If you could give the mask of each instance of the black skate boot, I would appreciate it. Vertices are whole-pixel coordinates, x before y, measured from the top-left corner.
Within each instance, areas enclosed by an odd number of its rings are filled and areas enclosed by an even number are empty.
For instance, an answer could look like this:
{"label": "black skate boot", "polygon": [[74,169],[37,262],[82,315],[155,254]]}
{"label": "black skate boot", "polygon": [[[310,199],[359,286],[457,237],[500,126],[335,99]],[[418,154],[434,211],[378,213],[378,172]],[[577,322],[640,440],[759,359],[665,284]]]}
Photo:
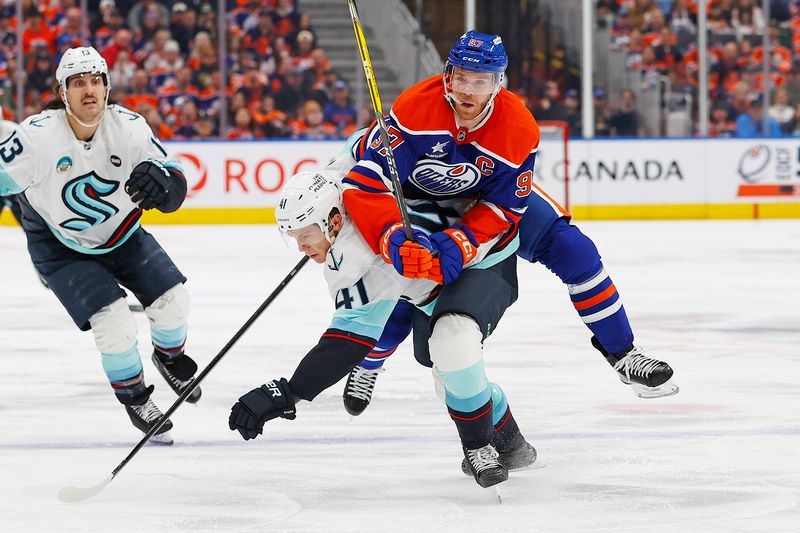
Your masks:
{"label": "black skate boot", "polygon": [[349,375],[344,389],[343,400],[346,411],[353,416],[358,416],[366,409],[370,402],[378,375],[385,370],[381,367],[374,369],[365,369],[359,365],[354,368]]}
{"label": "black skate boot", "polygon": [[[536,461],[537,453],[534,447],[524,439],[509,409],[506,415],[493,430],[490,442],[498,454],[498,461],[509,471],[522,469],[531,465]],[[467,475],[473,475],[465,458],[461,464],[462,471]]]}
{"label": "black skate boot", "polygon": [[[163,414],[150,398],[150,395],[154,389],[153,384],[146,388],[146,393],[133,398],[133,403],[124,405],[127,413],[132,422],[135,427],[144,433],[149,432],[152,427],[156,424]],[[171,420],[166,420],[151,439],[152,443],[167,445],[173,445],[173,440],[169,433],[173,426]]]}
{"label": "black skate boot", "polygon": [[672,382],[673,369],[666,363],[643,355],[641,349],[635,346],[630,348],[627,352],[619,354],[609,354],[600,344],[596,338],[592,337],[591,341],[593,346],[600,351],[608,362],[614,369],[623,383],[630,385],[636,395],[642,398],[655,398],[669,396],[679,393],[679,387]]}
{"label": "black skate boot", "polygon": [[[152,360],[156,368],[172,389],[176,394],[181,395],[186,388],[190,385],[198,368],[196,363],[186,354],[182,354],[177,357],[171,359],[157,350],[153,351]],[[202,393],[200,387],[196,387],[186,399],[187,403],[196,403],[200,398]]]}
{"label": "black skate boot", "polygon": [[508,470],[499,462],[496,450],[490,444],[481,448],[470,450],[462,447],[465,457],[465,461],[469,470],[469,474],[473,476],[477,483],[484,488],[490,487],[500,483],[508,479]]}

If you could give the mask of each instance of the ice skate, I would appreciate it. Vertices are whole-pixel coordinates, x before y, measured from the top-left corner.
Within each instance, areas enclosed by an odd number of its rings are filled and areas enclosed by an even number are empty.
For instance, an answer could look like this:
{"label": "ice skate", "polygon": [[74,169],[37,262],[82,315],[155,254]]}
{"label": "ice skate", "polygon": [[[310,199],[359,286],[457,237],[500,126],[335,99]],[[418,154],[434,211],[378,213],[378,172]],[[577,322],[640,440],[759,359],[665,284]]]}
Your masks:
{"label": "ice skate", "polygon": [[[188,355],[183,354],[173,359],[169,359],[157,351],[153,351],[152,360],[157,370],[176,394],[180,395],[192,382],[197,369],[197,365]],[[202,393],[200,387],[196,387],[186,399],[187,403],[196,403],[200,398]]]}
{"label": "ice skate", "polygon": [[490,487],[500,483],[508,479],[508,471],[505,466],[500,463],[498,459],[498,454],[491,444],[472,450],[462,448],[465,456],[464,460],[469,470],[469,474],[473,476],[478,484],[484,488]]}
{"label": "ice skate", "polygon": [[[126,411],[134,426],[144,433],[147,433],[158,421],[164,415],[149,397],[144,403],[133,405],[125,405]],[[167,420],[159,429],[155,435],[151,438],[151,442],[158,444],[169,445],[173,445],[173,440],[169,432],[173,426],[171,421]]]}
{"label": "ice skate", "polygon": [[354,368],[349,375],[346,383],[343,398],[344,405],[347,412],[353,416],[358,416],[365,410],[370,403],[378,375],[385,370],[381,367],[374,369],[365,369],[359,365]]}
{"label": "ice skate", "polygon": [[623,383],[630,385],[636,395],[645,399],[670,396],[678,393],[680,388],[671,381],[673,370],[667,363],[645,356],[640,348],[634,346],[628,352],[621,354],[608,354],[593,336],[592,341],[593,346],[601,352],[617,373]]}
{"label": "ice skate", "polygon": [[[518,470],[529,467],[536,461],[537,453],[533,446],[523,439],[522,443],[515,447],[509,449],[502,452],[498,452],[498,461],[506,470],[511,471]],[[462,472],[467,475],[473,475],[466,458],[463,458],[461,465]]]}

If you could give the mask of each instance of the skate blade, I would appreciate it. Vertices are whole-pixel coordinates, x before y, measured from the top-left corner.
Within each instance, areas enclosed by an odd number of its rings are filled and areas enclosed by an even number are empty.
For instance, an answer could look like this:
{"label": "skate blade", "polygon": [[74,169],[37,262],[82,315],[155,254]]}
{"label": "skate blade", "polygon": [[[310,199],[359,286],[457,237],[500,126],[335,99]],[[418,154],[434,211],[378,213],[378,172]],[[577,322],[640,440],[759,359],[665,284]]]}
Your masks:
{"label": "skate blade", "polygon": [[150,438],[149,443],[153,445],[166,446],[171,446],[174,442],[169,431],[154,435]]}
{"label": "skate blade", "polygon": [[633,383],[630,385],[636,395],[641,398],[646,399],[651,399],[671,396],[677,394],[679,391],[679,387],[673,383],[671,379],[666,382],[656,387],[647,387],[639,384]]}

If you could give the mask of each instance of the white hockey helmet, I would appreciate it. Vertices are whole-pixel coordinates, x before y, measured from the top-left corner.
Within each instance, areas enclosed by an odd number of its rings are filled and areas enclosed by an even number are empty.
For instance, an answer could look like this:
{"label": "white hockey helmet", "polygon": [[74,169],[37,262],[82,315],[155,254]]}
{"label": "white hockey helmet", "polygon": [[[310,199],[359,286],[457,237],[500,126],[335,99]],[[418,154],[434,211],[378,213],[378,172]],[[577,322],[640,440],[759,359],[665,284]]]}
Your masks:
{"label": "white hockey helmet", "polygon": [[106,87],[110,90],[110,81],[107,62],[94,47],[77,47],[68,49],[63,55],[56,70],[56,81],[62,89],[62,91],[66,91],[66,83],[70,76],[86,73],[95,74],[100,74],[104,76]]}
{"label": "white hockey helmet", "polygon": [[331,234],[332,228],[329,221],[331,213],[336,208],[343,218],[345,214],[342,204],[342,195],[341,186],[338,175],[335,171],[325,170],[299,172],[291,177],[283,188],[275,215],[280,231],[285,234],[292,230],[298,230],[314,224],[318,226],[328,241],[333,242]]}

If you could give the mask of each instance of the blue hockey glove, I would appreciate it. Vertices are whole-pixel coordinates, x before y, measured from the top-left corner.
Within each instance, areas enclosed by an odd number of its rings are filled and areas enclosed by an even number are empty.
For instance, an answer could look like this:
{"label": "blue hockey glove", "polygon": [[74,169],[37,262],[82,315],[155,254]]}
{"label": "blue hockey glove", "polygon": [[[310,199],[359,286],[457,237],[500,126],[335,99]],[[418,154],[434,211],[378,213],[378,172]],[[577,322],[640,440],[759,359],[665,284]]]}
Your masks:
{"label": "blue hockey glove", "polygon": [[398,273],[405,277],[412,278],[426,278],[432,264],[432,253],[433,247],[430,240],[426,234],[419,230],[412,230],[413,240],[407,240],[403,225],[399,223],[395,223],[386,229],[381,240],[381,253],[385,261],[392,264]]}
{"label": "blue hockey glove", "polygon": [[435,251],[438,251],[438,257],[434,259],[428,278],[446,285],[452,283],[461,273],[464,266],[477,256],[478,243],[472,232],[465,226],[456,225],[446,230],[431,234],[430,238]]}
{"label": "blue hockey glove", "polygon": [[125,185],[125,189],[132,201],[145,211],[160,206],[167,196],[171,182],[169,171],[163,164],[155,160],[147,160],[138,164],[133,170]]}
{"label": "blue hockey glove", "polygon": [[233,405],[229,419],[229,429],[238,431],[245,440],[253,439],[263,432],[263,426],[265,422],[275,418],[280,417],[292,420],[296,417],[295,401],[287,380],[284,377],[279,380],[274,380],[252,390],[241,397],[237,403]]}

